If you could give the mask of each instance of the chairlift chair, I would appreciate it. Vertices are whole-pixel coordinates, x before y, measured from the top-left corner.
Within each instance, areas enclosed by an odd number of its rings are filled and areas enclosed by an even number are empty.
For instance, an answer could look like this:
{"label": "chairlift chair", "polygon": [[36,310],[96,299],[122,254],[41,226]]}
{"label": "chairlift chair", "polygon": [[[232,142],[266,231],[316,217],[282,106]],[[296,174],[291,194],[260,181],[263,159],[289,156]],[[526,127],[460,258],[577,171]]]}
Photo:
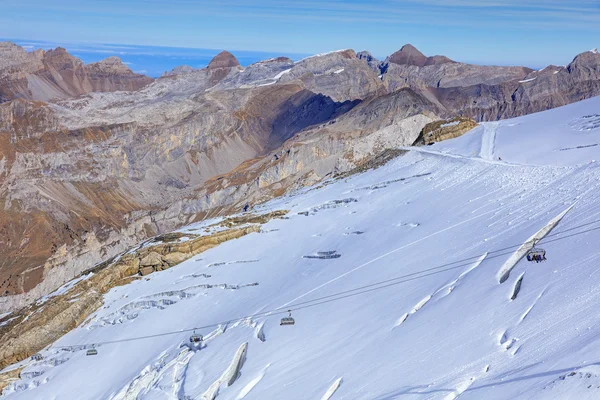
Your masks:
{"label": "chairlift chair", "polygon": [[545,257],[546,251],[544,250],[545,249],[533,247],[527,254],[527,260],[531,262],[537,261],[541,261],[546,260],[546,255]]}
{"label": "chairlift chair", "polygon": [[88,356],[97,355],[98,353],[98,351],[94,348],[87,350],[86,355]]}
{"label": "chairlift chair", "polygon": [[287,317],[283,317],[280,322],[280,326],[289,325],[293,325],[295,324],[295,320],[294,319],[291,315],[291,310],[288,310],[289,316]]}
{"label": "chairlift chair", "polygon": [[199,343],[203,341],[203,336],[201,335],[196,334],[195,331],[194,332],[190,337],[190,343]]}

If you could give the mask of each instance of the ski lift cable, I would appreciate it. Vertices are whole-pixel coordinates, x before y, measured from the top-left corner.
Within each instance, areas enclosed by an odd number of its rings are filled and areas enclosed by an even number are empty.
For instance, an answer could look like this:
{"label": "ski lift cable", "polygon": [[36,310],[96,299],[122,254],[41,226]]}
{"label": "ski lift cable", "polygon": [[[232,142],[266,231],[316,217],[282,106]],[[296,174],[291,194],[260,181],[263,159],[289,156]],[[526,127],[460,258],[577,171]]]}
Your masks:
{"label": "ski lift cable", "polygon": [[[550,243],[555,240],[545,240],[545,239],[554,237],[562,234],[568,232],[582,228],[591,225],[599,223],[600,219],[583,224],[579,225],[557,232],[546,235],[543,239],[545,243]],[[501,248],[494,250],[489,251],[488,255],[516,248],[522,246],[523,242],[511,245]],[[479,254],[473,256],[467,257],[463,259],[448,263],[443,265],[444,266],[459,263],[470,260],[476,260],[484,254]],[[542,240],[534,240],[535,244],[539,244]],[[580,233],[585,233],[589,231],[585,231]]]}
{"label": "ski lift cable", "polygon": [[[216,327],[254,318],[287,313],[290,310],[300,310],[317,306],[386,288],[456,269],[472,265],[472,258],[481,258],[485,253],[479,255],[429,268],[424,270],[399,276],[370,284],[360,286],[355,288],[306,301],[300,302],[245,316],[235,318],[202,326],[141,336],[77,345],[55,346],[50,346],[50,348],[59,349],[67,349],[80,347],[84,348],[93,346],[97,346],[141,340],[172,335]],[[546,244],[563,240],[593,231],[600,230],[600,226],[545,241]],[[491,253],[507,250],[517,246],[513,246],[487,252],[486,260],[499,257],[513,253],[513,251],[508,251],[490,256]],[[572,228],[545,237],[558,235],[582,227],[592,225],[588,223]],[[462,262],[462,264],[453,265]]]}

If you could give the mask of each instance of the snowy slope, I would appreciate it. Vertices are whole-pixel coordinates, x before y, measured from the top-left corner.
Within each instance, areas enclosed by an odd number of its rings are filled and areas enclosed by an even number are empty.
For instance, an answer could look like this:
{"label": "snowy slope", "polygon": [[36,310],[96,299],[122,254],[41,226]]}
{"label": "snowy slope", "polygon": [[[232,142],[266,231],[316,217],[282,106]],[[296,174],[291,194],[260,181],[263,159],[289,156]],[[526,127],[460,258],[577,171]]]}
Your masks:
{"label": "snowy slope", "polygon": [[[205,338],[205,348],[195,351],[179,346],[188,342],[189,332],[100,345],[97,356],[85,356],[85,350],[61,351],[55,347],[43,351],[46,360],[30,363],[21,374],[23,378],[3,392],[6,399],[278,399],[509,399],[600,399],[600,250],[597,246],[600,235],[599,166],[588,161],[600,147],[565,151],[556,149],[600,141],[600,128],[574,129],[570,125],[600,109],[600,98],[556,110],[484,126],[460,138],[412,151],[381,168],[318,188],[312,188],[269,203],[264,210],[289,209],[289,219],[271,221],[258,233],[225,243],[171,269],[109,292],[104,308],[95,313],[88,324],[65,335],[55,346],[99,343],[205,326],[279,308],[292,308],[296,326],[279,327],[280,313],[198,330]],[[573,205],[539,244],[548,252],[546,263],[528,263],[513,254]],[[304,308],[293,305],[328,296],[331,301]],[[335,250],[340,258],[322,259],[302,257]],[[379,282],[389,283],[368,287],[371,291],[347,291]],[[499,277],[507,268],[510,273],[502,284]]]}
{"label": "snowy slope", "polygon": [[432,145],[431,149],[471,157],[480,157],[488,160],[501,158],[506,162],[537,165],[571,165],[600,160],[600,139],[598,135],[600,127],[600,96],[547,111],[498,122],[486,123],[457,139]]}

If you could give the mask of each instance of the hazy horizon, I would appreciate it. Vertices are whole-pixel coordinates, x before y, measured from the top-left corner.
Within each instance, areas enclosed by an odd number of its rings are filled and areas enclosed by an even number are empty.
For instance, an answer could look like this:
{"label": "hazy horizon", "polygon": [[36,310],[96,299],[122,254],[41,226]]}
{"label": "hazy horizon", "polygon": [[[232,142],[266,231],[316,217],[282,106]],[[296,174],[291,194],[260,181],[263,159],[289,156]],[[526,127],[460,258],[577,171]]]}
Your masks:
{"label": "hazy horizon", "polygon": [[[273,52],[254,50],[218,49],[169,46],[154,46],[127,44],[105,43],[93,43],[61,42],[15,38],[0,38],[0,41],[10,41],[30,51],[37,49],[47,50],[62,47],[74,56],[80,59],[86,64],[96,62],[111,56],[117,56],[135,72],[158,78],[163,73],[181,65],[187,65],[194,68],[201,68],[206,67],[212,58],[222,50],[228,50],[237,58],[241,65],[246,66],[256,62],[275,57],[284,56],[296,61],[314,54],[309,53],[301,54],[297,53]],[[484,65],[492,65],[475,60],[455,59],[455,61]],[[383,61],[389,54],[372,54],[376,58]],[[548,65],[522,65],[536,70]],[[519,65],[508,60],[504,63],[497,63],[493,65]],[[566,65],[578,53],[574,53],[571,57],[558,65]],[[395,51],[399,50],[405,43],[401,43]],[[352,49],[358,52],[366,49]],[[435,54],[425,54],[430,56]],[[331,49],[331,51],[340,49]]]}
{"label": "hazy horizon", "polygon": [[364,0],[285,1],[263,0],[244,2],[238,0],[208,1],[173,0],[169,2],[133,0],[105,0],[97,2],[82,2],[71,0],[55,3],[38,0],[5,0],[1,6],[0,21],[0,37],[15,38],[24,41],[44,41],[54,43],[82,42],[91,44],[114,43],[124,45],[195,49],[226,49],[236,52],[279,54],[313,54],[344,48],[369,51],[380,59],[389,55],[406,43],[411,43],[427,55],[442,54],[459,61],[491,65],[521,65],[537,68],[552,64],[565,65],[578,53],[600,46],[600,4],[594,0],[582,0],[575,3],[564,0],[508,0],[504,1],[440,0],[382,0],[375,3]]}

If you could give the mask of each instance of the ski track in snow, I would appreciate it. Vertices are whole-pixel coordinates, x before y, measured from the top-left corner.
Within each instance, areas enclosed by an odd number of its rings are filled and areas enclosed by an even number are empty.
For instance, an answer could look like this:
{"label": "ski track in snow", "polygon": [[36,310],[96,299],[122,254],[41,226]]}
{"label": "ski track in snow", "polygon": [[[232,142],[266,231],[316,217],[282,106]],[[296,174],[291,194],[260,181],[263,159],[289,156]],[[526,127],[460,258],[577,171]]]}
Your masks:
{"label": "ski track in snow", "polygon": [[508,162],[496,160],[489,158],[474,157],[451,153],[447,152],[428,149],[421,147],[402,147],[399,149],[405,150],[428,154],[452,159],[461,160],[470,162],[471,161],[492,165],[501,165],[509,167],[518,167],[524,165],[518,163],[512,162]]}
{"label": "ski track in snow", "polygon": [[467,373],[462,373],[460,378],[455,380],[450,386],[454,386],[455,387],[449,391],[451,392],[441,398],[445,400],[455,400],[459,398],[468,390],[472,387],[474,383],[485,376],[489,372],[490,368],[490,364],[485,364],[482,369],[479,365],[472,364],[461,369]]}
{"label": "ski track in snow", "polygon": [[519,319],[519,323],[525,320],[530,313],[535,307],[537,303],[544,294],[546,289],[544,289],[537,297],[534,301],[532,305],[529,307],[527,309],[520,317]]}
{"label": "ski track in snow", "polygon": [[[499,336],[498,343],[501,347],[511,355],[514,356],[518,353],[521,347],[519,343],[519,338],[513,337],[510,333],[510,331],[517,329],[523,322],[534,308],[544,294],[546,289],[544,289],[535,299],[531,305],[519,316],[517,322],[510,328],[505,328]],[[516,279],[512,294],[511,301],[517,298],[515,291],[518,295],[520,287],[522,283],[525,272],[524,272]]]}
{"label": "ski track in snow", "polygon": [[483,124],[484,126],[484,132],[482,136],[480,155],[482,159],[490,160],[494,160],[494,155],[496,135],[497,130],[500,125],[500,122],[488,122]]}
{"label": "ski track in snow", "polygon": [[207,268],[211,268],[213,267],[226,265],[239,264],[255,263],[261,261],[259,260],[237,260],[239,261],[222,262],[218,262],[212,263],[207,266]]}
{"label": "ski track in snow", "polygon": [[[463,272],[454,280],[443,286],[436,291],[433,295],[434,297],[439,298],[444,297],[451,293],[456,287],[460,280],[464,278],[468,274],[475,269],[480,266],[483,261],[485,260],[488,255],[487,251],[477,259],[473,264],[473,265],[468,268]],[[440,294],[440,296],[437,295]]]}

